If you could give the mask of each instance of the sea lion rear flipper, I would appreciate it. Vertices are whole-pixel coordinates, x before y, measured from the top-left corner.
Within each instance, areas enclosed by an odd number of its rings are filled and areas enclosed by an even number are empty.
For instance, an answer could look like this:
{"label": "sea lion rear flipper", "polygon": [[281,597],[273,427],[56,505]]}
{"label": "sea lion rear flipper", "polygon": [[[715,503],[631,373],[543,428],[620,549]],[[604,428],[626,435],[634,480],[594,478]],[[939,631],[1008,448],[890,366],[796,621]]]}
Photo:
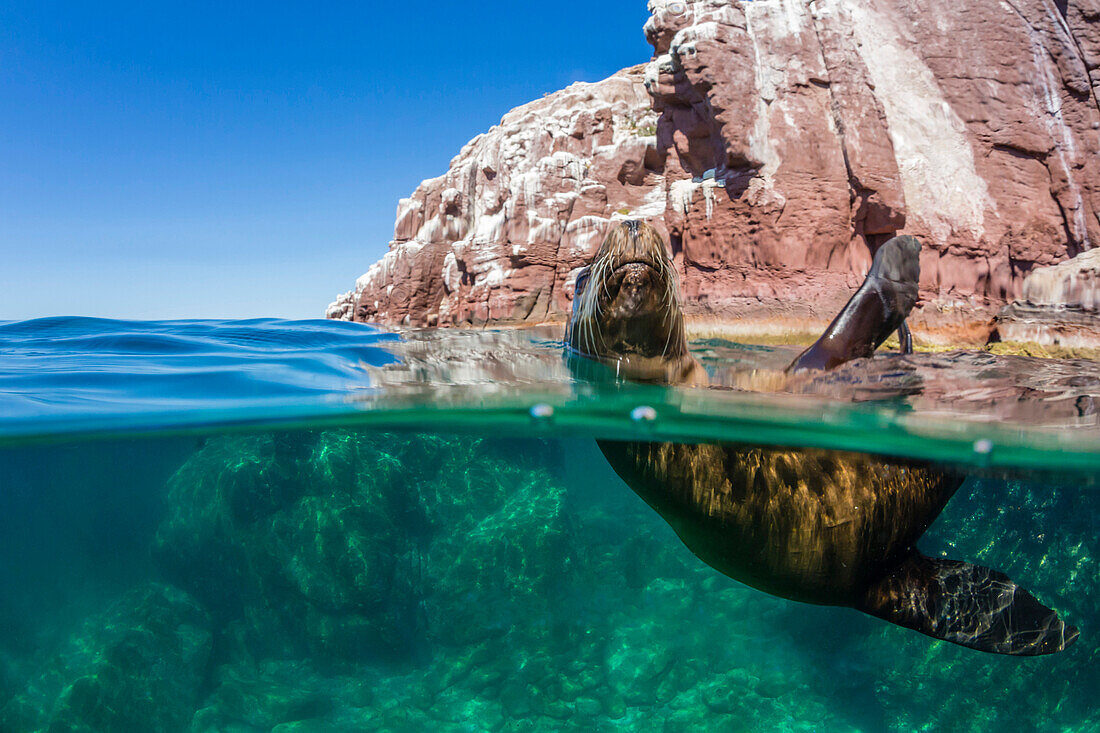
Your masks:
{"label": "sea lion rear flipper", "polygon": [[1073,643],[1080,634],[1076,628],[1063,622],[1054,611],[1046,607],[1001,572],[959,561],[928,558],[915,553],[879,583],[868,589],[859,610],[933,637],[983,651],[1010,655],[1033,656],[1061,651]]}
{"label": "sea lion rear flipper", "polygon": [[889,240],[876,251],[871,267],[863,283],[819,339],[795,359],[786,371],[793,372],[808,369],[831,369],[851,359],[870,356],[896,329],[902,341],[903,353],[908,329],[903,324],[917,300],[920,271],[919,259],[921,244],[915,237],[904,235]]}

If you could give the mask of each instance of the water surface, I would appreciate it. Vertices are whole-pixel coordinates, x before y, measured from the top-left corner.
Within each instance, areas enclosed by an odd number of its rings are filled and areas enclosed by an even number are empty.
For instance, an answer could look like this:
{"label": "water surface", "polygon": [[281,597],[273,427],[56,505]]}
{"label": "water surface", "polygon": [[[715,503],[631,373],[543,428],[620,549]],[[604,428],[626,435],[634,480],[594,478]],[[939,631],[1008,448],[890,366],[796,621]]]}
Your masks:
{"label": "water surface", "polygon": [[[980,351],[878,356],[849,363],[829,373],[784,377],[780,371],[798,353],[794,347],[765,347],[714,340],[695,342],[692,349],[711,375],[710,389],[669,389],[617,380],[612,368],[567,358],[556,328],[502,331],[416,330],[400,334],[340,321],[226,321],[125,322],[75,318],[57,318],[0,325],[0,442],[215,428],[328,424],[376,428],[427,427],[551,434],[555,431],[612,438],[646,437],[688,441],[736,441],[855,450],[990,466],[1095,472],[1100,466],[1100,362],[993,355]],[[654,407],[658,419],[640,422],[631,418],[637,406]],[[552,407],[552,419],[531,419],[535,405]]]}

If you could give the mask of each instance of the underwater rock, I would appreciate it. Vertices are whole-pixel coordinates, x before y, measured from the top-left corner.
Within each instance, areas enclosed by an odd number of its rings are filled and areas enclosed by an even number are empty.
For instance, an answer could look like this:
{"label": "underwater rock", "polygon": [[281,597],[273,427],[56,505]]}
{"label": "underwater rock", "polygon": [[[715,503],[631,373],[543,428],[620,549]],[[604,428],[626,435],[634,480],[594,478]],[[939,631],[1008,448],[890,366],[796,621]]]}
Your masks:
{"label": "underwater rock", "polygon": [[256,436],[211,441],[174,474],[168,485],[169,514],[158,531],[153,553],[169,579],[200,597],[220,624],[241,619],[242,646],[252,654],[297,655],[322,652],[353,657],[403,655],[416,638],[417,597],[415,572],[416,540],[423,531],[424,517],[418,516],[413,471],[389,452],[336,433]]}
{"label": "underwater rock", "polygon": [[546,474],[483,449],[480,442],[426,437],[325,432],[213,440],[182,467],[169,482],[170,515],[159,529],[154,554],[168,577],[203,600],[222,625],[237,621],[248,654],[409,661],[433,644],[466,644],[480,637],[540,630],[522,623],[526,613],[542,615],[571,558],[560,494]]}
{"label": "underwater rock", "polygon": [[[1100,685],[1096,647],[1083,642],[1062,654],[1021,664],[940,643],[845,609],[800,605],[751,590],[701,565],[662,520],[616,479],[593,446],[548,442],[334,431],[212,438],[173,476],[155,551],[161,568],[206,607],[215,636],[200,700],[191,692],[191,732],[294,730],[488,731],[509,730],[882,730],[1091,729],[1100,719],[1088,691]],[[1084,629],[1100,614],[1097,513],[1081,500],[1082,487],[971,478],[922,542],[922,550],[1003,568]],[[26,697],[5,708],[5,723],[27,704],[40,705]]]}
{"label": "underwater rock", "polygon": [[1029,271],[1065,260],[1100,243],[1100,85],[1100,18],[1093,3],[976,3],[833,0],[808,4],[794,0],[716,3],[652,0],[645,32],[655,51],[651,61],[594,84],[580,83],[514,110],[463,148],[444,175],[424,182],[400,205],[391,250],[328,309],[328,317],[418,326],[529,322],[563,319],[569,310],[574,278],[616,218],[648,219],[668,239],[680,273],[688,315],[738,319],[801,331],[836,312],[863,275],[878,244],[896,233],[916,234],[923,242],[921,291],[924,308],[911,320],[926,337],[985,341],[995,311],[1019,296]]}
{"label": "underwater rock", "polygon": [[995,320],[997,337],[1003,341],[1033,342],[1045,345],[1092,348],[1100,347],[1100,248],[1084,252],[1069,260],[1054,266],[1035,269],[1024,281],[1022,299],[1011,304],[1000,312]]}
{"label": "underwater rock", "polygon": [[328,687],[308,664],[300,662],[277,662],[267,661],[256,665],[222,665],[214,675],[214,690],[191,719],[190,730],[194,733],[228,729],[238,725],[249,729],[269,731],[278,726],[308,725],[310,721],[322,720],[333,711],[334,703]]}
{"label": "underwater rock", "polygon": [[212,649],[210,618],[186,593],[169,586],[153,584],[128,594],[105,613],[89,620],[63,651],[39,666],[39,675],[18,695],[0,709],[0,731],[131,731],[172,732],[185,730],[197,705]]}

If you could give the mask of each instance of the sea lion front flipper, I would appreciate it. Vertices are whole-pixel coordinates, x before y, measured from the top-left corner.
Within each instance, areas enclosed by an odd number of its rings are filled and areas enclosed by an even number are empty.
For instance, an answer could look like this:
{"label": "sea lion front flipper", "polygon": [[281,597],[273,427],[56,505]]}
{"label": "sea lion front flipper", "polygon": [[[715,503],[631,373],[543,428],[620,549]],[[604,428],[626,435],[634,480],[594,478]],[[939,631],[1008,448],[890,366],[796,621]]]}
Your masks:
{"label": "sea lion front flipper", "polygon": [[913,349],[912,336],[905,320],[903,320],[897,331],[899,339],[899,349],[901,354],[913,354]]}
{"label": "sea lion front flipper", "polygon": [[904,235],[889,240],[876,251],[871,267],[863,283],[819,339],[786,368],[788,373],[808,369],[828,370],[855,358],[870,357],[894,330],[900,330],[917,300],[920,271],[919,259],[921,244],[915,237]]}
{"label": "sea lion front flipper", "polygon": [[869,588],[859,608],[872,615],[936,638],[983,651],[1002,654],[1028,656],[1048,654],[1063,650],[1074,642],[1080,634],[1076,628],[1063,622],[1054,611],[1046,607],[1001,572],[959,561],[928,558],[915,553],[879,583]]}

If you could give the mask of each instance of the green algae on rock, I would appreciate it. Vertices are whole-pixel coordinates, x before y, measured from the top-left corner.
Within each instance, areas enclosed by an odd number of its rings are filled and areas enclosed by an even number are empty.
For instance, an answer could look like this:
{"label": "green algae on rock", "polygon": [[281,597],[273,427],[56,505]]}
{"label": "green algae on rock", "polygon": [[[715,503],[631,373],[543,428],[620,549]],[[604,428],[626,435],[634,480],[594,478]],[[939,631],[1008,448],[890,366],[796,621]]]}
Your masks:
{"label": "green algae on rock", "polygon": [[[173,476],[169,489],[170,515],[158,534],[154,552],[170,578],[209,603],[217,619],[246,622],[244,643],[251,653],[314,654],[336,658],[409,660],[431,642],[453,643],[508,627],[507,617],[484,624],[469,615],[483,613],[482,604],[506,595],[516,611],[525,605],[543,606],[569,555],[562,524],[561,488],[554,489],[547,473],[484,451],[481,441],[332,432],[213,440]],[[547,559],[535,577],[528,570],[535,555]]]}
{"label": "green algae on rock", "polygon": [[0,709],[0,731],[145,731],[170,733],[186,728],[200,699],[200,692],[211,651],[210,617],[183,590],[160,584],[151,584],[126,595],[105,613],[89,620],[60,654],[54,656],[24,690]]}

